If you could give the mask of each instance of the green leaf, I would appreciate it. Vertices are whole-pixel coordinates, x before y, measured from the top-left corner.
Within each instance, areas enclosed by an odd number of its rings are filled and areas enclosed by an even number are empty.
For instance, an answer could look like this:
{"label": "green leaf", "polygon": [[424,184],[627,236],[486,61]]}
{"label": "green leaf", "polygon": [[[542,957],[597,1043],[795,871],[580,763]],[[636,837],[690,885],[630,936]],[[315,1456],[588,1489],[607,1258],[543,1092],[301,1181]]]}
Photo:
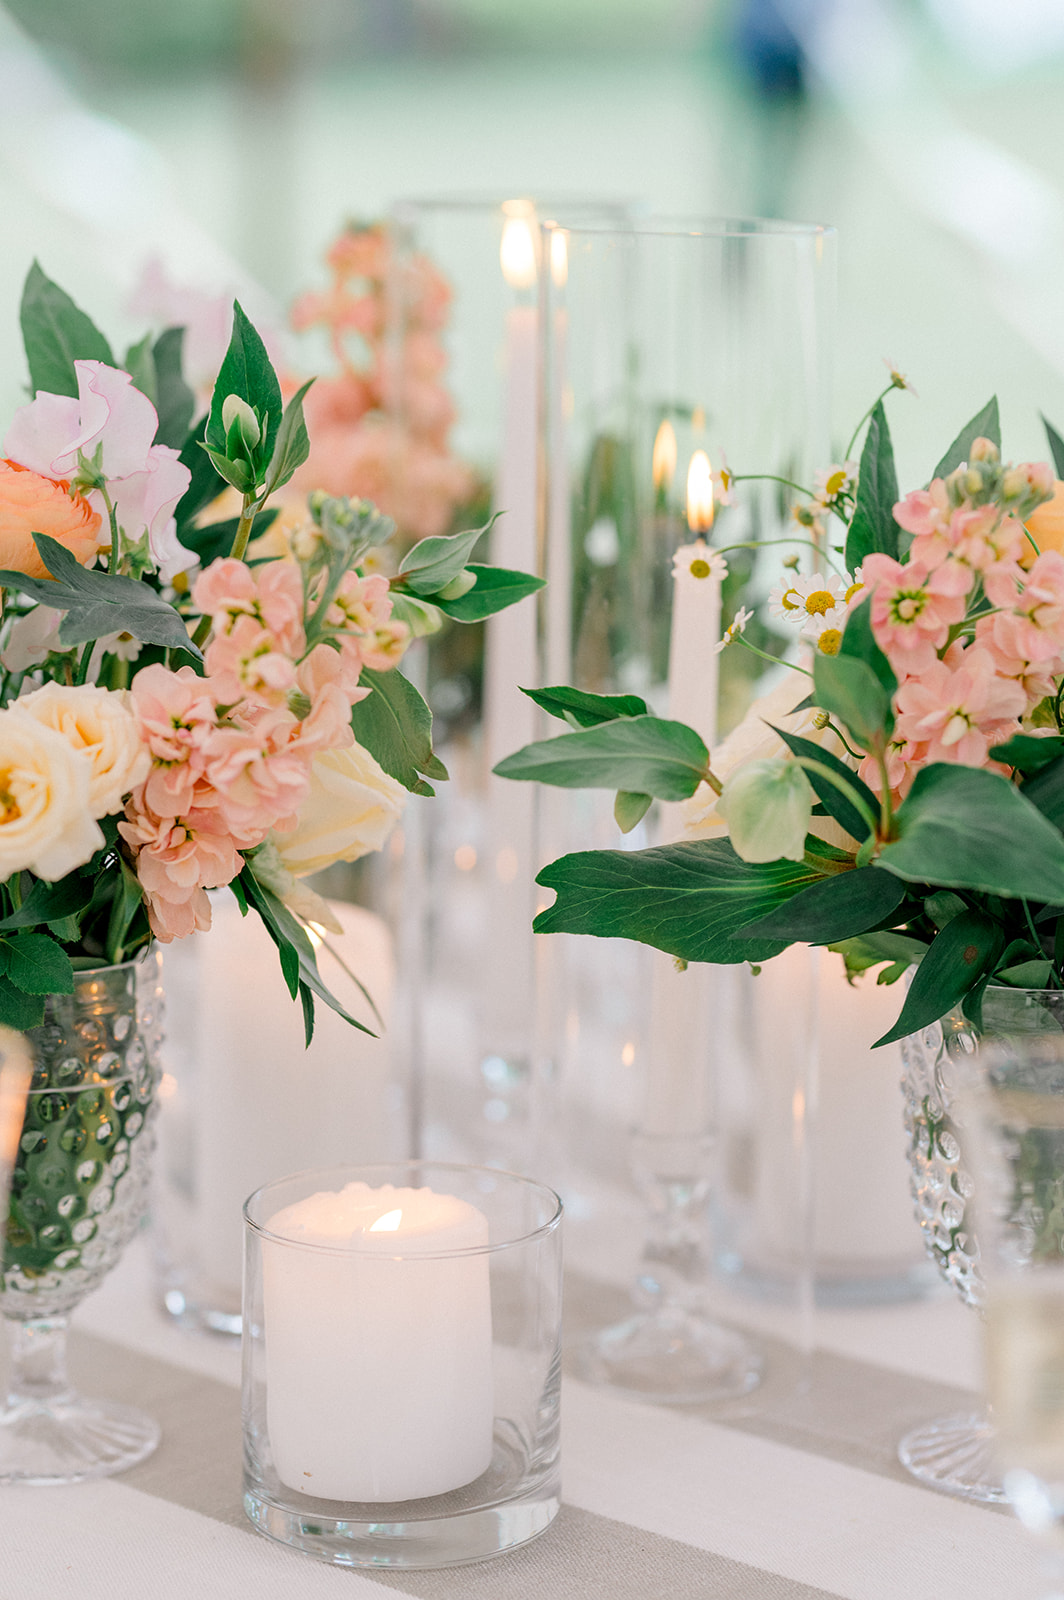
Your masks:
{"label": "green leaf", "polygon": [[[1064,828],[1064,756],[1045,766],[1024,781],[1018,790],[1032,805],[1058,829]],[[1057,741],[1032,741],[1040,743]]]}
{"label": "green leaf", "polygon": [[184,446],[196,405],[196,395],[185,381],[182,368],[184,327],[173,327],[165,330],[156,340],[152,350],[152,359],[155,385],[154,400],[159,419],[155,442],[180,451]]}
{"label": "green leaf", "polygon": [[778,908],[745,927],[744,936],[821,944],[831,944],[870,931],[893,914],[906,898],[905,885],[870,867],[864,867],[834,875],[813,884]]}
{"label": "green leaf", "polygon": [[1042,419],[1053,460],[1056,477],[1060,479],[1064,478],[1064,439],[1043,414]]}
{"label": "green leaf", "polygon": [[126,942],[131,923],[145,901],[140,882],[125,860],[119,857],[120,874],[113,896],[106,943],[107,959],[116,965],[126,959]]}
{"label": "green leaf", "polygon": [[476,577],[475,585],[463,595],[453,600],[446,600],[436,593],[433,598],[433,604],[446,614],[463,623],[472,623],[504,610],[544,587],[544,580],[527,573],[485,565],[469,564],[463,569]]}
{"label": "green leaf", "polygon": [[932,479],[945,477],[963,463],[969,460],[971,445],[976,438],[983,437],[990,439],[1000,450],[1001,434],[997,396],[993,396],[983,409],[963,428],[934,469]]}
{"label": "green leaf", "polygon": [[924,900],[924,912],[937,930],[941,931],[953,918],[968,909],[967,903],[959,896],[947,890],[941,890],[928,895]]}
{"label": "green leaf", "polygon": [[860,658],[840,655],[829,656],[818,653],[814,661],[814,684],[817,703],[824,710],[841,721],[855,740],[869,750],[884,742],[892,731],[894,723],[890,696],[871,666]]}
{"label": "green leaf", "polygon": [[235,394],[253,408],[265,430],[263,439],[256,451],[256,459],[268,464],[272,460],[282,414],[282,395],[278,380],[263,341],[238,302],[234,301],[232,333],[228,349],[215,383],[205,434],[206,444],[225,459],[227,434],[222,417],[223,404],[230,394]]}
{"label": "green leaf", "polygon": [[686,960],[726,964],[767,959],[783,950],[787,941],[747,939],[743,931],[745,924],[773,909],[820,877],[808,864],[785,861],[753,865],[739,859],[727,838],[672,845],[644,851],[595,851],[563,857],[547,866],[535,881],[558,892],[556,903],[538,915],[533,926],[538,933],[562,932],[632,939]]}
{"label": "green leaf", "polygon": [[70,297],[44,274],[35,260],[25,280],[20,307],[20,321],[27,358],[32,390],[77,397],[78,385],[74,364],[75,360],[96,360],[115,367],[115,360],[108,341]]}
{"label": "green leaf", "polygon": [[180,452],[180,461],[190,470],[191,483],[175,509],[178,535],[182,543],[186,542],[184,530],[200,512],[223,492],[226,483],[215,469],[206,451],[202,447],[207,420],[204,415],[189,436]]}
{"label": "green leaf", "polygon": [[315,1020],[314,995],[306,984],[300,983],[299,988],[299,997],[302,1005],[305,1034],[305,1048],[309,1048],[314,1036]]}
{"label": "green leaf", "polygon": [[23,932],[10,937],[4,936],[0,945],[6,958],[5,971],[8,980],[27,994],[73,993],[73,971],[69,957],[53,939],[43,933]]}
{"label": "green leaf", "polygon": [[839,651],[840,656],[862,660],[870,667],[887,694],[892,696],[899,684],[886,656],[877,643],[872,629],[870,600],[864,600],[851,611],[846,623]]}
{"label": "green leaf", "polygon": [[32,889],[19,909],[0,921],[0,934],[20,928],[27,928],[78,914],[88,906],[93,896],[94,886],[91,877],[72,873],[52,884],[40,879],[35,881]]}
{"label": "green leaf", "polygon": [[223,479],[242,494],[252,494],[255,489],[255,474],[243,459],[231,460],[223,452],[204,443],[201,447],[209,459],[217,475]]}
{"label": "green leaf", "polygon": [[623,835],[631,832],[643,818],[653,802],[653,797],[647,794],[620,790],[615,797],[614,814],[618,826]]}
{"label": "green leaf", "polygon": [[636,695],[598,695],[567,686],[558,686],[535,690],[523,688],[522,692],[553,717],[559,718],[575,726],[587,728],[624,717],[646,716],[651,714],[647,703]]}
{"label": "green leaf", "polygon": [[42,1024],[44,1015],[44,996],[28,994],[13,985],[6,977],[0,976],[0,1024],[22,1032]]}
{"label": "green leaf", "polygon": [[357,741],[373,755],[383,770],[413,793],[432,795],[435,791],[420,775],[446,780],[447,772],[432,750],[432,713],[415,686],[397,670],[378,672],[364,667],[359,682],[375,691],[352,707],[351,724]]}
{"label": "green leaf", "polygon": [[[793,754],[816,761],[836,774],[857,795],[865,802],[874,817],[879,813],[879,800],[857,774],[836,756],[812,741],[800,736],[775,728]],[[869,833],[868,824],[853,804],[831,781],[815,770],[804,768],[805,775],[826,812],[836,820],[855,840],[863,840]]]}
{"label": "green leaf", "polygon": [[400,564],[399,574],[406,579],[405,587],[413,594],[424,597],[432,597],[434,603],[439,603],[435,598],[440,591],[464,570],[474,547],[492,525],[493,519],[485,526],[453,535],[426,538],[413,547]]}
{"label": "green leaf", "polygon": [[[318,971],[315,953],[308,934],[299,922],[277,897],[255,878],[252,863],[247,861],[240,876],[248,903],[259,913],[263,923],[278,949],[284,974],[293,998],[305,987],[323,1000],[340,1016],[359,1031],[376,1038],[372,1031],[349,1013],[325,986]],[[308,1044],[313,1027],[312,1022],[306,1036]],[[289,975],[294,971],[296,980],[294,985]],[[303,1003],[305,1026],[307,1006]]]}
{"label": "green leaf", "polygon": [[[195,553],[204,567],[220,557],[228,556],[239,526],[240,517],[234,517],[200,527],[189,525],[183,531],[181,541],[185,548]],[[279,514],[277,508],[267,508],[256,516],[252,535],[257,538],[271,526]]]}
{"label": "green leaf", "polygon": [[517,780],[537,781],[556,787],[622,789],[676,802],[693,794],[705,776],[710,755],[699,735],[684,724],[648,715],[619,719],[526,746],[503,760],[493,769],[497,775]]}
{"label": "green leaf", "polygon": [[1004,743],[991,748],[989,752],[990,757],[1029,775],[1037,773],[1064,755],[1064,735],[1048,735],[1040,737],[1018,733]]}
{"label": "green leaf", "polygon": [[124,358],[123,367],[130,376],[134,386],[155,405],[156,396],[155,371],[151,347],[151,335],[147,334],[140,341],[129,347]]}
{"label": "green leaf", "polygon": [[981,912],[966,911],[953,920],[937,935],[917,968],[897,1022],[876,1044],[885,1045],[928,1026],[951,1011],[977,984],[983,975],[992,971],[1003,944],[1003,935],[999,925]]}
{"label": "green leaf", "polygon": [[871,416],[860,461],[856,505],[848,533],[845,555],[846,566],[853,573],[872,552],[883,552],[896,559],[899,553],[899,529],[893,517],[893,507],[899,497],[891,438],[883,405],[879,401]]}
{"label": "green leaf", "polygon": [[263,497],[267,496],[290,480],[296,471],[309,457],[310,445],[303,412],[303,399],[314,381],[312,377],[304,383],[290,400],[284,410],[263,488]]}
{"label": "green leaf", "polygon": [[994,975],[994,981],[1018,988],[1043,988],[1049,986],[1052,964],[1047,958],[1029,960],[1007,968],[1000,968]]}
{"label": "green leaf", "polygon": [[48,536],[33,534],[34,542],[48,570],[54,575],[52,580],[33,579],[19,572],[0,570],[0,584],[16,589],[66,613],[59,627],[59,642],[68,647],[99,638],[114,632],[127,632],[144,643],[181,648],[194,657],[201,658],[179,614],[172,605],[143,581],[83,568],[63,545]]}
{"label": "green leaf", "polygon": [[906,880],[956,889],[972,889],[1009,898],[1027,897],[1042,903],[1064,906],[1064,838],[1005,777],[985,770],[936,762],[922,769],[896,815],[899,838],[881,851],[877,865]]}

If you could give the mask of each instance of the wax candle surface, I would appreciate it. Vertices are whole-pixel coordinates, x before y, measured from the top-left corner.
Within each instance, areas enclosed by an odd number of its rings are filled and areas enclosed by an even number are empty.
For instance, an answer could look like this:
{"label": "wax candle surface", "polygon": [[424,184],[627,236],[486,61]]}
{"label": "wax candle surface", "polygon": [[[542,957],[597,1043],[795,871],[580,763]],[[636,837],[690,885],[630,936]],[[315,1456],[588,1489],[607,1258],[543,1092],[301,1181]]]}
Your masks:
{"label": "wax candle surface", "polygon": [[494,1406],[488,1256],[439,1254],[482,1249],[489,1244],[487,1218],[476,1207],[448,1194],[354,1182],[339,1192],[319,1192],[278,1212],[266,1222],[266,1232],[289,1242],[263,1240],[268,1433],[277,1473],[287,1486],[319,1498],[363,1502],[405,1501],[446,1493],[478,1478],[491,1462]]}

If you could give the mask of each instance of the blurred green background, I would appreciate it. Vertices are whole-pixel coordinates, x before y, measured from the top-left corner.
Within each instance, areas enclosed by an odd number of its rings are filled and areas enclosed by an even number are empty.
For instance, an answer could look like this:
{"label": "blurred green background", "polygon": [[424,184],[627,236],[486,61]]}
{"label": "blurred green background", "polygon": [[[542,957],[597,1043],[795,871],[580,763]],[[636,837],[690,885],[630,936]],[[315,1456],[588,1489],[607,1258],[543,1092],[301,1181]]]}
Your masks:
{"label": "blurred green background", "polygon": [[1045,455],[1038,410],[1064,427],[1064,199],[1064,3],[1053,0],[745,0],[152,0],[12,0],[0,14],[0,206],[6,242],[0,261],[0,403],[17,404],[22,377],[14,316],[19,284],[33,255],[105,324],[114,327],[146,254],[160,253],[180,280],[284,304],[320,276],[320,254],[347,215],[374,216],[400,195],[565,192],[641,198],[668,214],[766,214],[834,224],[840,231],[840,302],[834,414],[841,435],[882,382],[884,356],[908,372],[921,397],[897,396],[892,415],[906,487],[923,478],[953,431],[997,388],[1002,400],[1006,448],[1012,456]]}

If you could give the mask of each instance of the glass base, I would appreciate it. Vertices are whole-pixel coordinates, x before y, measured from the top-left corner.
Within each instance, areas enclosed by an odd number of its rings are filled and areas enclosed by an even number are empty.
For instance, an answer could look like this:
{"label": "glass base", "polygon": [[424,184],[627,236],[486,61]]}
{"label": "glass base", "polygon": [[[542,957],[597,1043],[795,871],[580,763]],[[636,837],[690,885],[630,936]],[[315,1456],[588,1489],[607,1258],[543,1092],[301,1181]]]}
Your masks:
{"label": "glass base", "polygon": [[204,1298],[194,1299],[179,1288],[170,1288],[165,1291],[159,1303],[162,1309],[183,1331],[214,1334],[239,1340],[242,1333],[242,1317],[239,1309],[234,1311],[215,1307]]}
{"label": "glass base", "polygon": [[0,1484],[59,1485],[115,1474],[136,1465],[153,1452],[160,1440],[159,1424],[139,1410],[113,1402],[83,1399],[73,1394],[47,1403],[27,1401],[0,1410]]}
{"label": "glass base", "polygon": [[505,1430],[497,1430],[493,1463],[481,1478],[459,1490],[429,1499],[377,1505],[319,1499],[285,1489],[271,1490],[245,1469],[244,1507],[251,1524],[263,1535],[333,1564],[359,1568],[432,1569],[468,1564],[516,1549],[542,1534],[556,1517],[561,1503],[557,1459],[532,1470],[525,1448]]}
{"label": "glass base", "polygon": [[909,1473],[925,1485],[960,1498],[991,1504],[1006,1503],[1008,1499],[994,1457],[994,1432],[986,1413],[973,1413],[936,1419],[909,1432],[899,1443],[898,1457]]}
{"label": "glass base", "polygon": [[575,1372],[584,1381],[617,1389],[665,1403],[687,1404],[736,1398],[749,1392],[761,1381],[762,1358],[746,1337],[689,1312],[674,1311],[640,1313],[589,1338],[575,1352]]}

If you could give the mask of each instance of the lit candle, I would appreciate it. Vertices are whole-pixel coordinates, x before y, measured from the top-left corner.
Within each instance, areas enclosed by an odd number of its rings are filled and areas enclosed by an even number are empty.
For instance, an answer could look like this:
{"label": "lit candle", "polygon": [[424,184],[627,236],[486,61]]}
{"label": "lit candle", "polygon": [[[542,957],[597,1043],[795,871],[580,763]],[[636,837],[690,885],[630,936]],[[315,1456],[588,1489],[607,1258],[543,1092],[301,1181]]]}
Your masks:
{"label": "lit candle", "polygon": [[660,511],[666,509],[677,466],[678,450],[675,430],[670,418],[663,418],[655,436],[652,453],[652,480],[655,493],[655,504]]}
{"label": "lit candle", "polygon": [[262,1247],[268,1433],[276,1471],[285,1485],[319,1499],[362,1502],[408,1501],[446,1493],[477,1479],[491,1463],[494,1403],[487,1219],[479,1209],[455,1197],[430,1190],[350,1183],[339,1192],[318,1192],[270,1217]]}
{"label": "lit candle", "polygon": [[678,549],[673,558],[674,585],[668,673],[669,716],[694,728],[710,748],[716,739],[718,676],[718,646],[720,638],[721,580],[726,570],[723,560],[712,551],[704,537],[712,526],[714,513],[712,474],[708,457],[701,449],[692,456],[687,479],[687,522],[695,541]]}

